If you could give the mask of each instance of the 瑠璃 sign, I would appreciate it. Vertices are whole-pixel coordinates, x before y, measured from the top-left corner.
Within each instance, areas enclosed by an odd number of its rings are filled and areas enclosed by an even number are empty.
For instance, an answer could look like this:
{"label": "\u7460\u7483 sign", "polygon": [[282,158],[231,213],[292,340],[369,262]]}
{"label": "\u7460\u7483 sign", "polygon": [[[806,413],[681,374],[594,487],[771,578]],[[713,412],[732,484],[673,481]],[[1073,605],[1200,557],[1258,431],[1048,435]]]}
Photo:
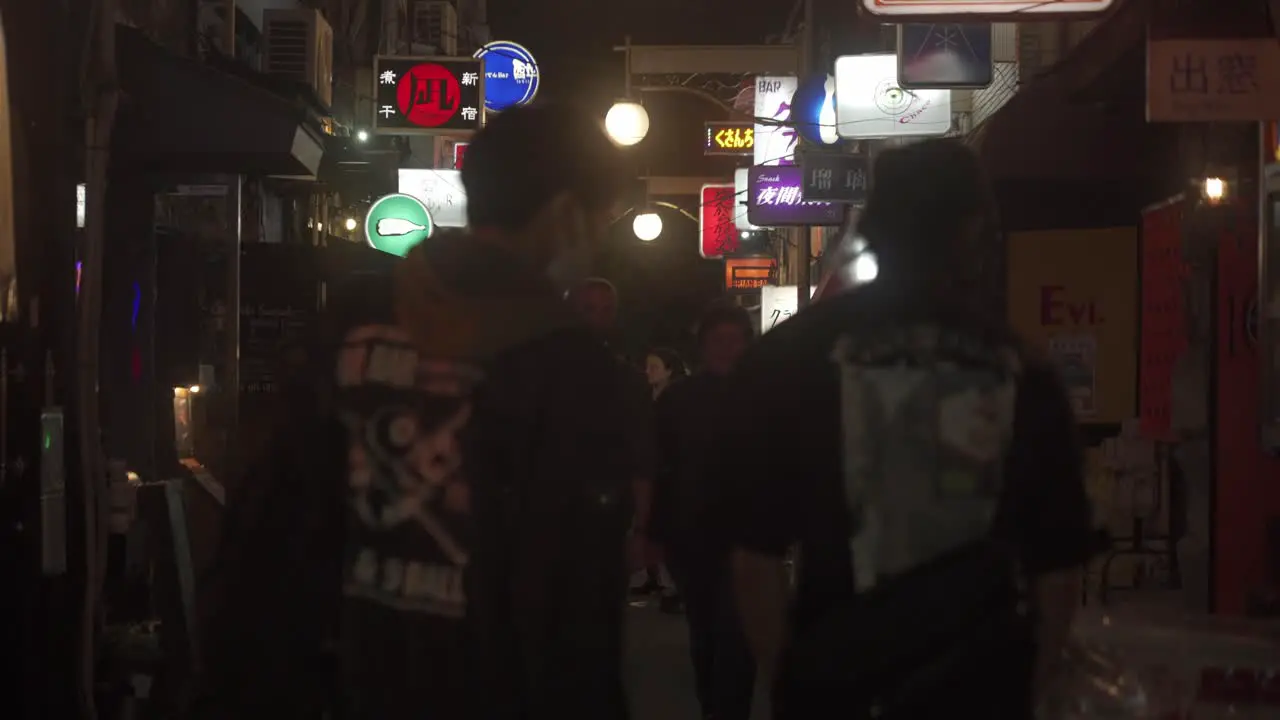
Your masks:
{"label": "\u7460\u7483 sign", "polygon": [[798,79],[793,76],[762,76],[755,79],[754,115],[757,121],[766,120],[768,124],[755,123],[754,127],[753,148],[754,165],[794,165],[794,153],[797,143],[797,132],[787,124],[791,116],[791,101],[798,87]]}
{"label": "\u7460\u7483 sign", "polygon": [[484,61],[473,58],[449,58],[382,56],[375,58],[374,71],[375,88],[373,129],[382,134],[456,134],[478,130],[484,123]]}
{"label": "\u7460\u7483 sign", "polygon": [[436,226],[440,227],[461,228],[467,226],[467,197],[459,170],[403,168],[398,171],[398,189],[401,194],[415,198],[427,208]]}
{"label": "\u7460\u7483 sign", "polygon": [[708,122],[704,125],[706,130],[705,155],[752,155],[754,150],[755,129],[751,123],[728,122]]}
{"label": "\u7460\u7483 sign", "polygon": [[872,14],[917,19],[924,17],[947,19],[959,16],[989,16],[993,17],[1033,13],[1055,16],[1059,18],[1065,15],[1087,15],[1105,12],[1113,5],[1114,0],[889,0],[863,0],[864,7]]}
{"label": "\u7460\u7483 sign", "polygon": [[406,256],[411,249],[429,237],[435,228],[428,209],[416,198],[402,194],[394,194],[380,198],[372,204],[366,215],[364,229],[367,242],[373,248],[401,257]]}
{"label": "\u7460\u7483 sign", "polygon": [[805,200],[856,203],[865,202],[870,174],[869,162],[866,157],[841,153],[826,153],[811,152],[800,155],[803,180],[802,196]]}
{"label": "\u7460\u7483 sign", "polygon": [[725,260],[725,289],[730,290],[745,291],[758,290],[769,284],[777,267],[774,259],[769,257],[751,257],[749,258],[730,258]]}
{"label": "\u7460\u7483 sign", "polygon": [[804,225],[821,226],[837,226],[843,223],[845,206],[839,203],[808,201],[802,197],[803,169],[797,166],[758,167],[750,168],[748,180],[748,216],[751,224],[763,227],[796,226]]}
{"label": "\u7460\u7483 sign", "polygon": [[531,53],[521,45],[507,41],[495,41],[484,45],[473,56],[484,61],[484,104],[489,111],[498,112],[516,106],[530,103],[536,96],[539,85],[539,66]]}
{"label": "\u7460\u7483 sign", "polygon": [[711,184],[702,186],[699,213],[700,253],[703,258],[716,259],[737,251],[739,244],[739,231],[734,222],[735,204],[735,193],[733,184]]}
{"label": "\u7460\u7483 sign", "polygon": [[1147,84],[1147,120],[1154,122],[1205,122],[1260,121],[1280,117],[1280,46],[1274,37],[1263,39],[1180,40],[1152,40],[1148,41]]}

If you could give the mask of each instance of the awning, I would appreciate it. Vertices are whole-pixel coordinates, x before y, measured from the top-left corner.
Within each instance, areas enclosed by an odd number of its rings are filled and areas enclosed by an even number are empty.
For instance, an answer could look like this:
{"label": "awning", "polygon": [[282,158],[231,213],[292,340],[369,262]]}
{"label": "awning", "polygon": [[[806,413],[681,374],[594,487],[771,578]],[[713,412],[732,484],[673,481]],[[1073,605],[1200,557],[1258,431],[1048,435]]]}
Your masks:
{"label": "awning", "polygon": [[[994,181],[1127,179],[1145,176],[1144,158],[1148,127],[1144,117],[1145,57],[1145,28],[1149,0],[1127,0],[1051,70],[1029,82],[969,138],[982,156]],[[1105,93],[1111,97],[1100,98],[1086,92],[1105,77],[1108,85],[1123,87],[1124,93]]]}
{"label": "awning", "polygon": [[323,134],[307,125],[304,107],[248,82],[188,58],[177,56],[150,41],[139,30],[121,25],[117,27],[117,60],[123,96],[114,136],[113,163],[150,172],[255,174],[315,177],[324,151]]}

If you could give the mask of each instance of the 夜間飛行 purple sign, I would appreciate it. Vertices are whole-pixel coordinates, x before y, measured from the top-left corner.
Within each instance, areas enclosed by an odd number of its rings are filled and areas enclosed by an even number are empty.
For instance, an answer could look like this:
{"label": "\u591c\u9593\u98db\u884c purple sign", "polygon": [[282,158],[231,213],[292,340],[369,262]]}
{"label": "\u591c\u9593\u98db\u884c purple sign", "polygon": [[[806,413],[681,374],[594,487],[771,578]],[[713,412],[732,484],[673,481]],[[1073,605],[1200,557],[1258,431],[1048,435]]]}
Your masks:
{"label": "\u591c\u9593\u98db\u884c purple sign", "polygon": [[748,181],[749,192],[748,207],[748,219],[754,226],[769,227],[811,225],[816,226],[838,226],[843,222],[845,205],[840,203],[802,200],[803,170],[797,166],[757,166],[750,169]]}

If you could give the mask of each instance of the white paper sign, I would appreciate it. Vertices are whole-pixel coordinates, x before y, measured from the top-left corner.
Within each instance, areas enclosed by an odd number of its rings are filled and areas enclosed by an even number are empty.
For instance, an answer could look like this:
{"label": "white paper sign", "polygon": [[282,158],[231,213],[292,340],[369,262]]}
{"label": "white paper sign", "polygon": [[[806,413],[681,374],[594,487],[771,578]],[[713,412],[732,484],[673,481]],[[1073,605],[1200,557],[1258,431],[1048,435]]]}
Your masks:
{"label": "white paper sign", "polygon": [[1149,121],[1181,122],[1252,121],[1270,120],[1280,117],[1280,45],[1274,37],[1263,39],[1184,40],[1153,40],[1148,42],[1147,117]]}
{"label": "white paper sign", "polygon": [[950,131],[952,121],[951,104],[951,91],[946,89],[927,89],[905,90],[899,86],[897,76],[897,56],[892,54],[841,56],[835,62],[835,108],[837,134],[842,138],[869,139],[920,136],[942,136]]}
{"label": "white paper sign", "polygon": [[[774,286],[768,285],[761,288],[761,334],[767,332],[780,323],[785,321],[797,312],[798,302],[798,291],[797,286]],[[811,288],[810,296],[812,297],[816,288]]]}
{"label": "white paper sign", "polygon": [[[798,78],[791,76],[761,76],[756,78],[754,116],[758,119],[766,119],[782,123],[789,121],[791,114],[791,103],[798,86]],[[779,124],[758,124],[754,125],[754,165],[793,165],[797,141],[795,129]]]}
{"label": "white paper sign", "polygon": [[737,168],[734,175],[734,190],[735,194],[734,217],[735,228],[742,231],[752,231],[762,229],[751,223],[748,218],[749,178],[749,168]]}
{"label": "white paper sign", "polygon": [[426,206],[436,226],[450,228],[462,228],[467,226],[466,193],[461,180],[460,171],[443,169],[399,169],[399,193],[418,199]]}

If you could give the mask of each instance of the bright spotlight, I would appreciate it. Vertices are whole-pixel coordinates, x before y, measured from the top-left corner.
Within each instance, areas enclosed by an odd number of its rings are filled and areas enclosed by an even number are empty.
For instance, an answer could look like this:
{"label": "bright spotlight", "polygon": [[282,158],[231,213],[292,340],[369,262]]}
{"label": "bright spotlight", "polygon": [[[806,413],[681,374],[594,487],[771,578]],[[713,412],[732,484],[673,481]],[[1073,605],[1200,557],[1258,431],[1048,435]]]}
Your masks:
{"label": "bright spotlight", "polygon": [[633,229],[634,233],[639,240],[646,242],[656,239],[662,233],[663,225],[661,218],[657,214],[650,212],[644,212],[636,215],[633,221]]}
{"label": "bright spotlight", "polygon": [[365,130],[362,129],[357,131],[356,136],[356,141],[363,143],[368,141],[369,137],[369,133]]}
{"label": "bright spotlight", "polygon": [[347,218],[345,221],[345,227],[348,232],[356,230],[358,223],[355,218]]}
{"label": "bright spotlight", "polygon": [[868,252],[863,252],[854,260],[852,269],[855,282],[860,283],[866,283],[875,280],[878,275],[878,263],[874,255]]}
{"label": "bright spotlight", "polygon": [[640,103],[629,100],[620,100],[613,105],[608,112],[605,119],[605,125],[606,133],[615,144],[626,147],[637,144],[645,138],[649,129],[649,117],[646,110]]}

